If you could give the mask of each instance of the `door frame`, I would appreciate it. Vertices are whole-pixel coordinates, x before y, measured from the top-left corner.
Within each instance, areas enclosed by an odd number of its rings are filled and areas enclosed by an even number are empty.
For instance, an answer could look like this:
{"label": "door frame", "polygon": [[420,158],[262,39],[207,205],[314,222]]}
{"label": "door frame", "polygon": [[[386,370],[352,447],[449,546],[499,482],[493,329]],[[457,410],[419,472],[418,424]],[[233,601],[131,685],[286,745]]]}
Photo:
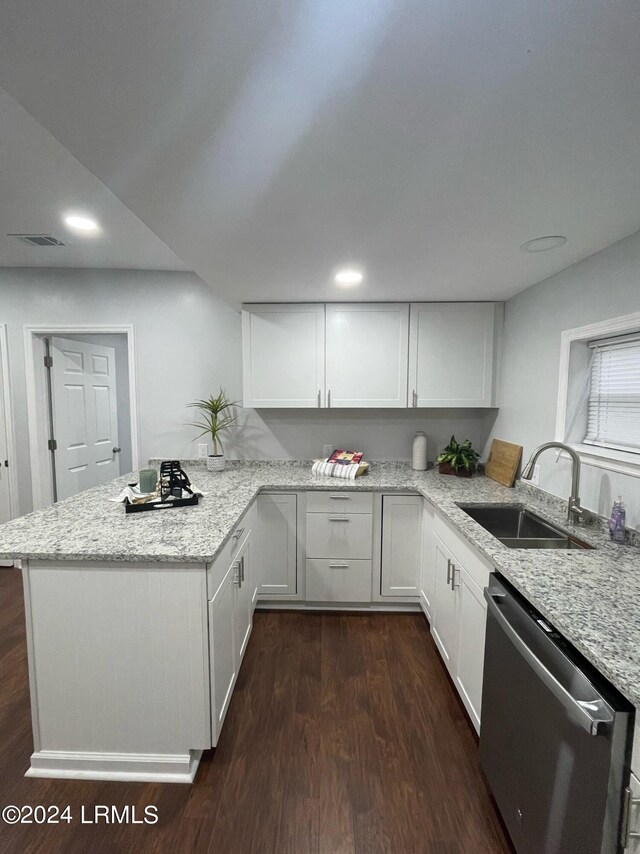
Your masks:
{"label": "door frame", "polygon": [[9,503],[11,519],[19,516],[18,497],[17,461],[15,441],[11,386],[7,325],[0,322],[0,375],[1,379],[0,392],[3,399],[5,419],[5,427],[7,447],[7,458],[9,463],[8,472]]}
{"label": "door frame", "polygon": [[52,465],[51,454],[47,446],[48,438],[48,402],[44,373],[39,368],[43,362],[45,352],[43,336],[58,335],[125,334],[127,338],[128,372],[130,405],[130,426],[133,470],[139,468],[140,457],[137,400],[137,381],[135,332],[134,325],[78,324],[26,324],[24,330],[26,392],[33,506],[34,511],[53,503],[52,482]]}

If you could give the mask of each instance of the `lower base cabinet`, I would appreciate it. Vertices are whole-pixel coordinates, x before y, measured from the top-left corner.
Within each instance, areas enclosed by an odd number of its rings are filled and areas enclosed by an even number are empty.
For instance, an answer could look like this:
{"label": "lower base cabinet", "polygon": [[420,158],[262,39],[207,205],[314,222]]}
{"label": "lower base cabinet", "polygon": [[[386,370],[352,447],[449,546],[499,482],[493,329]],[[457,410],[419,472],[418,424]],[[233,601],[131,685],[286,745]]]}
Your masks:
{"label": "lower base cabinet", "polygon": [[258,597],[280,598],[294,596],[297,592],[297,495],[288,493],[260,493],[256,500],[256,520],[254,564],[258,586]]}
{"label": "lower base cabinet", "polygon": [[306,559],[306,597],[308,601],[321,602],[363,603],[371,601],[371,590],[372,564],[371,560],[354,559]]}
{"label": "lower base cabinet", "polygon": [[381,596],[418,597],[419,593],[421,564],[422,560],[422,534],[423,500],[420,495],[384,495],[382,509],[382,551],[381,584]]}
{"label": "lower base cabinet", "polygon": [[482,591],[488,582],[491,568],[465,541],[436,514],[434,525],[432,558],[435,580],[431,619],[431,633],[476,730],[480,731],[483,664],[486,623],[486,605]]}
{"label": "lower base cabinet", "polygon": [[211,574],[222,578],[208,605],[212,711],[212,746],[216,746],[251,632],[253,611],[256,598],[256,583],[253,577],[251,559],[252,541],[249,516],[241,530],[243,537],[239,538],[241,544],[234,550],[230,565],[226,566],[230,556],[226,550],[218,560],[225,561],[222,569],[216,573],[216,560]]}

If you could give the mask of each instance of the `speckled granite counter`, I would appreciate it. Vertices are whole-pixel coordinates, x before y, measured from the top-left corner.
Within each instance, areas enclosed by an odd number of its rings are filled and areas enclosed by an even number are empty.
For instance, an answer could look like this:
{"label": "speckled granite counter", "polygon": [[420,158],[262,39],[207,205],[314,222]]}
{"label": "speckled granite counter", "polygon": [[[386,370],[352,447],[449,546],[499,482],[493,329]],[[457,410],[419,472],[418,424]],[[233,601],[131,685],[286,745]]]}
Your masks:
{"label": "speckled granite counter", "polygon": [[[481,476],[469,480],[413,471],[407,464],[385,463],[373,464],[369,475],[352,482],[313,476],[308,465],[289,463],[250,463],[229,467],[223,474],[209,474],[204,467],[186,466],[193,483],[209,494],[197,506],[174,511],[126,515],[122,506],[108,501],[132,478],[128,476],[0,526],[0,558],[97,561],[182,561],[207,563],[213,559],[230,536],[237,522],[259,490],[359,490],[419,492],[432,503],[517,589],[605,675],[635,704],[640,706],[640,548],[612,546],[599,526],[579,530],[565,524],[563,503],[533,488],[509,489]],[[459,508],[455,502],[525,503],[597,547],[594,551],[512,550],[501,544]]]}

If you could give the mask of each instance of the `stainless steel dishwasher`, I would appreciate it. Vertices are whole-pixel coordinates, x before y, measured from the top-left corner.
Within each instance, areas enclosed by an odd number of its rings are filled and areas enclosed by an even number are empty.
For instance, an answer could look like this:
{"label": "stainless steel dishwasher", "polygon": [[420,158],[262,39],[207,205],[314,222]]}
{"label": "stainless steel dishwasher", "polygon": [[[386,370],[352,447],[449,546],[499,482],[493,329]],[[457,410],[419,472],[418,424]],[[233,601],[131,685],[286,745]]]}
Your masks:
{"label": "stainless steel dishwasher", "polygon": [[493,574],[484,594],[488,604],[483,686],[480,749],[481,764],[517,854],[615,854],[623,850],[627,808],[630,758],[634,708],[503,579]]}

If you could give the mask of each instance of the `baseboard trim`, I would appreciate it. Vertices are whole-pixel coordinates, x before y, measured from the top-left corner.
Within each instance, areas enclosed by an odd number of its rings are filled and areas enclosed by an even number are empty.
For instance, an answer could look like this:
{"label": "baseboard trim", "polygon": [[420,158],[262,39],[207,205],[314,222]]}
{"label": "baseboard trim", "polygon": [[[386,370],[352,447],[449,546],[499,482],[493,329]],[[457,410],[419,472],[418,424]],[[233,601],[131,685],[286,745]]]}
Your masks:
{"label": "baseboard trim", "polygon": [[259,601],[255,610],[264,611],[274,610],[278,611],[289,610],[303,612],[307,611],[311,612],[326,611],[365,613],[383,612],[390,613],[420,613],[422,610],[419,603],[381,603],[377,602],[360,604],[344,603],[289,602],[285,601]]}
{"label": "baseboard trim", "polygon": [[31,765],[24,776],[44,778],[112,781],[135,782],[193,783],[203,751],[193,750],[187,753],[174,755],[100,753],[60,751],[37,751],[31,755]]}

